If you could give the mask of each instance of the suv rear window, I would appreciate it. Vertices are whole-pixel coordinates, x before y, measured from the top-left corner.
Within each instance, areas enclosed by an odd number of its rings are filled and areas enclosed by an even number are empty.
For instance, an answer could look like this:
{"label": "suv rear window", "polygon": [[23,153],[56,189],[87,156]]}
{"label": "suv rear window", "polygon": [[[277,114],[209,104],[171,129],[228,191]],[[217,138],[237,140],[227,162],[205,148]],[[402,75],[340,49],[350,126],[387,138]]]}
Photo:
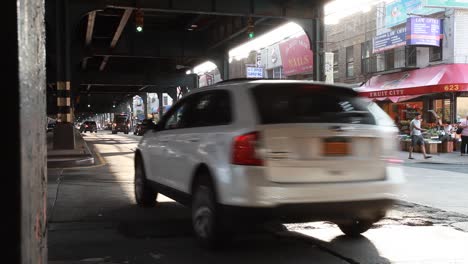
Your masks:
{"label": "suv rear window", "polygon": [[366,102],[360,98],[352,91],[337,87],[313,85],[295,84],[272,84],[264,85],[253,88],[252,92],[260,118],[260,123],[265,124],[292,123],[345,123],[368,124],[376,124],[374,117],[369,111]]}
{"label": "suv rear window", "polygon": [[120,122],[126,122],[127,118],[127,116],[116,116],[116,122],[122,123]]}

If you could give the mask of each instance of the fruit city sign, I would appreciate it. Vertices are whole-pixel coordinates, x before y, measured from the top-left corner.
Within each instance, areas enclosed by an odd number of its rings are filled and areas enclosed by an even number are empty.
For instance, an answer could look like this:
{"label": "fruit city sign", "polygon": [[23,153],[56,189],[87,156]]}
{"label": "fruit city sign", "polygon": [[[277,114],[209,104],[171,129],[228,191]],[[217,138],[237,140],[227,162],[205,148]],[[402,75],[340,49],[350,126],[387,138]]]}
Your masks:
{"label": "fruit city sign", "polygon": [[405,90],[403,89],[398,89],[396,90],[388,90],[380,91],[370,92],[369,97],[375,98],[376,97],[380,97],[397,96],[404,96],[405,94]]}

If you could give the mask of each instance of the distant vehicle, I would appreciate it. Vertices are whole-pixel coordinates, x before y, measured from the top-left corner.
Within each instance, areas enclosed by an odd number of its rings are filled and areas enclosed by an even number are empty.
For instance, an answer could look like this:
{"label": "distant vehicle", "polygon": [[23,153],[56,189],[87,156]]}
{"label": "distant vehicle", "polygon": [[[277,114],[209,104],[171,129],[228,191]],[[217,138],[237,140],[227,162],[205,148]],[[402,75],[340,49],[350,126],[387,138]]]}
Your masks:
{"label": "distant vehicle", "polygon": [[47,118],[47,127],[46,131],[49,132],[53,131],[56,126],[57,121],[55,119],[48,117]]}
{"label": "distant vehicle", "polygon": [[56,126],[56,122],[50,122],[49,124],[48,122],[47,128],[47,132],[49,132],[53,131]]}
{"label": "distant vehicle", "polygon": [[97,126],[95,121],[87,121],[83,122],[80,128],[80,132],[82,133],[86,133],[88,131],[92,133],[93,132],[97,133]]}
{"label": "distant vehicle", "polygon": [[332,221],[348,236],[357,236],[371,228],[373,224],[383,218],[394,202],[395,195],[404,180],[397,156],[397,129],[392,120],[377,104],[359,97],[358,93],[347,87],[304,81],[249,80],[245,81],[229,81],[192,91],[177,102],[163,117],[154,128],[146,132],[138,145],[135,155],[135,201],[142,206],[154,206],[158,193],[190,206],[194,233],[201,242],[208,246],[214,246],[232,230],[252,222],[273,220],[286,223],[313,221]]}
{"label": "distant vehicle", "polygon": [[145,119],[142,121],[137,123],[137,124],[134,129],[134,135],[142,136],[148,129],[149,127],[153,127],[154,125],[153,120],[151,119]]}
{"label": "distant vehicle", "polygon": [[119,132],[123,132],[126,134],[128,134],[130,129],[130,120],[127,114],[115,114],[113,123],[112,124],[112,134],[116,134]]}

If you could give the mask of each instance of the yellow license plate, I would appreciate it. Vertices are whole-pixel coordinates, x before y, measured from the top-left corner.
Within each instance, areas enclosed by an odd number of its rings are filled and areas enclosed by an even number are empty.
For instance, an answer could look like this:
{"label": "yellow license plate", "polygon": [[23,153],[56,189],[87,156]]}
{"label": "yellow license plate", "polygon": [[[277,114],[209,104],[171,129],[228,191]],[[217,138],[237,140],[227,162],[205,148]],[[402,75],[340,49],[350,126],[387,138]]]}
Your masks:
{"label": "yellow license plate", "polygon": [[338,138],[332,138],[328,139],[325,139],[322,144],[323,148],[323,155],[328,156],[339,156],[350,155],[351,153],[351,144],[349,140]]}

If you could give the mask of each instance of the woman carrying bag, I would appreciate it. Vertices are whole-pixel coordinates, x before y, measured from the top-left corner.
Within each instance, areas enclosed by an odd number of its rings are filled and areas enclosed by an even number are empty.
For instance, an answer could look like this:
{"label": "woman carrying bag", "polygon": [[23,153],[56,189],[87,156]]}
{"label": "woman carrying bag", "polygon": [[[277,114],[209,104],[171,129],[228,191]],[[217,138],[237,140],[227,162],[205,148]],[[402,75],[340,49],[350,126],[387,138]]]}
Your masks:
{"label": "woman carrying bag", "polygon": [[462,138],[461,147],[461,156],[462,156],[468,153],[468,112],[465,119],[461,121],[461,122],[458,127],[457,132],[457,134],[461,134],[461,140]]}

